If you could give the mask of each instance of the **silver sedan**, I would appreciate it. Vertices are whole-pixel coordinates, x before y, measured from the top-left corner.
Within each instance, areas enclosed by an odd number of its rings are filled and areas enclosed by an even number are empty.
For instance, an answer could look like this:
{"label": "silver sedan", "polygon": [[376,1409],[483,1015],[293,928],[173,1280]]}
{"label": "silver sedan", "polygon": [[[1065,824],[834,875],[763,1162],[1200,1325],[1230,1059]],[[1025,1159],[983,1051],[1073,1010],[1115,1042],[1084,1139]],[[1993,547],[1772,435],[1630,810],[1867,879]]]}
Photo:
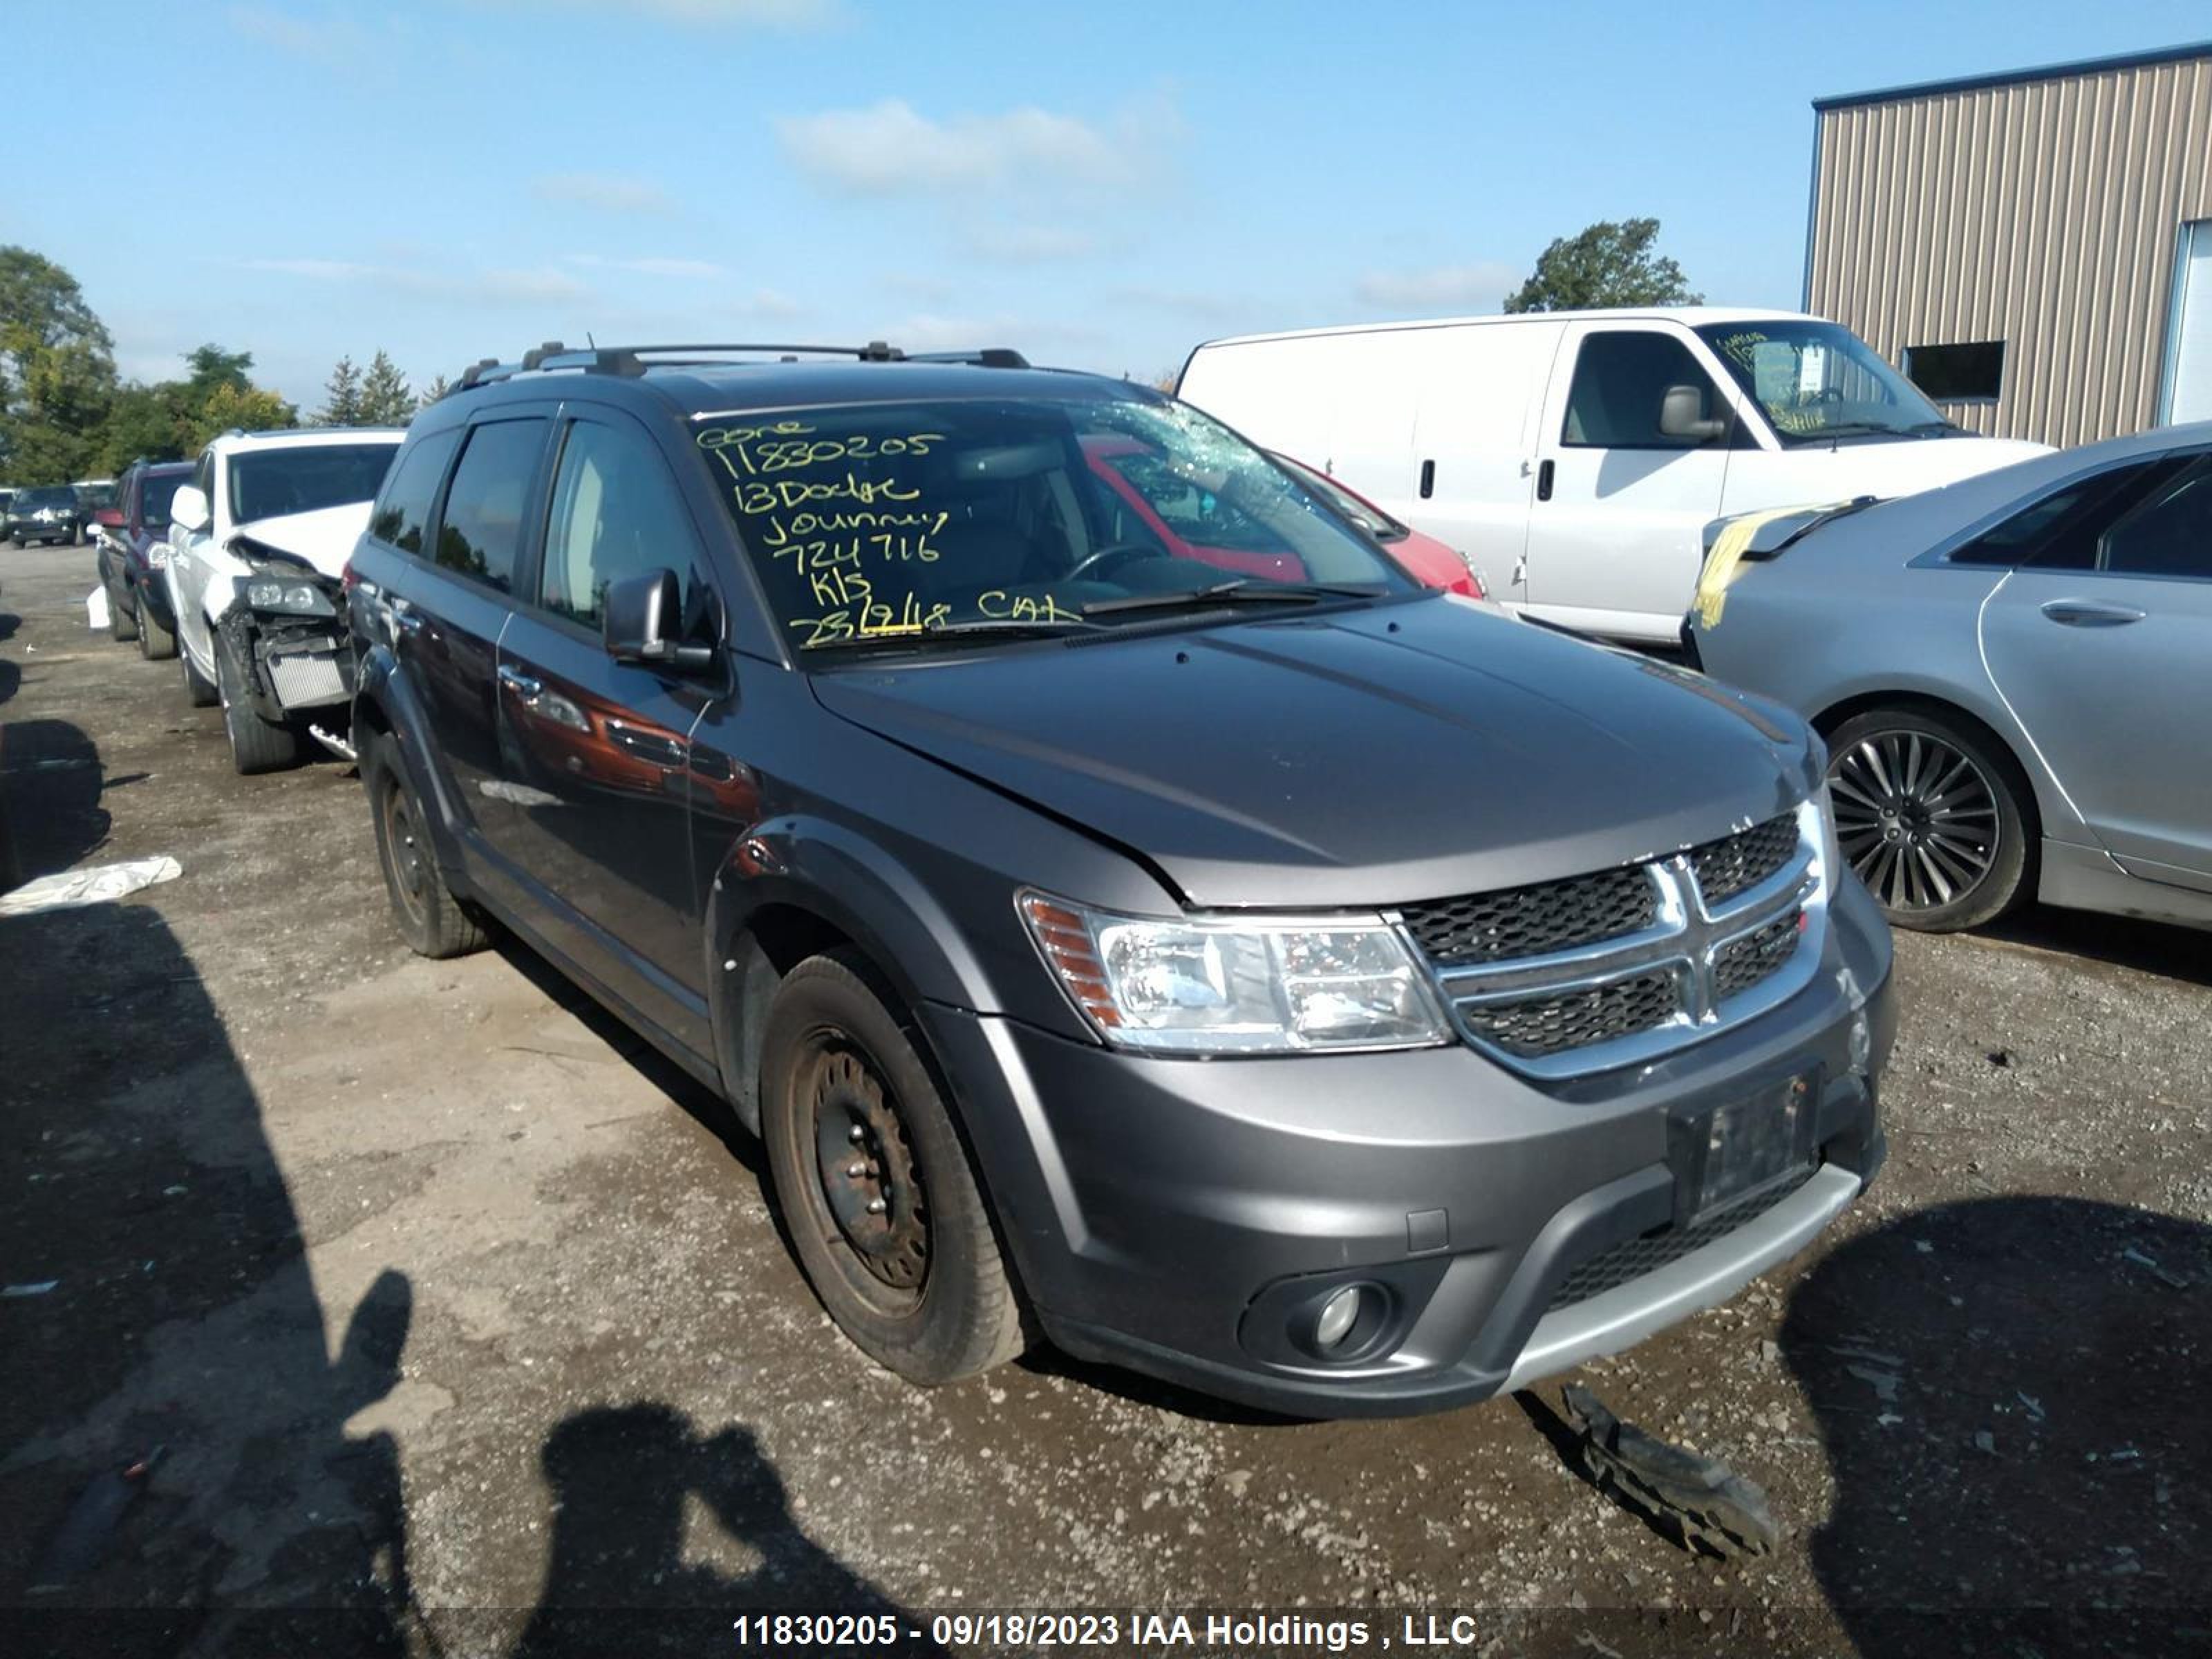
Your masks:
{"label": "silver sedan", "polygon": [[1738,559],[1722,533],[1682,636],[1692,662],[1711,674],[1796,708],[1826,736],[1841,849],[1897,925],[1942,931],[1987,923],[2031,895],[2054,905],[2212,926],[2212,422],[2172,428],[2045,456],[1913,497],[1765,522]]}

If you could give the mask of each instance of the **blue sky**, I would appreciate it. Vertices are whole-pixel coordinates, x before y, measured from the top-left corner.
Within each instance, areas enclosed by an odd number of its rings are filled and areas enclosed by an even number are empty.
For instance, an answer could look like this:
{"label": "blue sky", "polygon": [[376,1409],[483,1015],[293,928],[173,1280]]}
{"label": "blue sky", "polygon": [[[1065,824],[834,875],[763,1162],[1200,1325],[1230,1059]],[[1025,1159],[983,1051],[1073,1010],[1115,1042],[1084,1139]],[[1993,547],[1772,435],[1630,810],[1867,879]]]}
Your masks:
{"label": "blue sky", "polygon": [[0,186],[0,240],[27,243],[72,270],[114,333],[124,372],[155,379],[204,339],[255,353],[258,377],[312,407],[333,360],[386,347],[416,380],[543,340],[890,340],[911,349],[1005,343],[1043,361],[1150,376],[1218,334],[1370,318],[1494,310],[1548,240],[1598,219],[1651,214],[1694,285],[1717,303],[1796,304],[1800,292],[1813,96],[2185,43],[2209,33],[2202,0],[1759,5],[1395,3],[1006,3],[981,0],[455,0],[351,6],[308,0],[197,0],[188,6],[13,0],[3,30],[12,63],[52,65],[67,101],[11,112]]}

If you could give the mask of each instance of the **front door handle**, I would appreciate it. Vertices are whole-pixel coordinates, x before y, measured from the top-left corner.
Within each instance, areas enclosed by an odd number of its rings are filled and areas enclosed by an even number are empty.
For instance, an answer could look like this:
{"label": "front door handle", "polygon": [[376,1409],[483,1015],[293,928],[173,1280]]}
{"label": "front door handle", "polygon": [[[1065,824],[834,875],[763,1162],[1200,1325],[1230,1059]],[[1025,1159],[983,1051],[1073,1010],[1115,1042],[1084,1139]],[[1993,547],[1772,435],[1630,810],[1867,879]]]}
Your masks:
{"label": "front door handle", "polygon": [[2067,626],[2099,628],[2121,626],[2143,620],[2146,614],[2143,611],[2121,605],[2078,599],[2054,599],[2040,605],[2042,615],[2052,621]]}
{"label": "front door handle", "polygon": [[1540,501],[1547,501],[1553,498],[1555,471],[1554,460],[1547,458],[1541,461],[1537,470],[1536,496]]}
{"label": "front door handle", "polygon": [[496,670],[497,677],[501,682],[513,690],[526,702],[534,701],[544,693],[543,682],[510,665],[502,664]]}

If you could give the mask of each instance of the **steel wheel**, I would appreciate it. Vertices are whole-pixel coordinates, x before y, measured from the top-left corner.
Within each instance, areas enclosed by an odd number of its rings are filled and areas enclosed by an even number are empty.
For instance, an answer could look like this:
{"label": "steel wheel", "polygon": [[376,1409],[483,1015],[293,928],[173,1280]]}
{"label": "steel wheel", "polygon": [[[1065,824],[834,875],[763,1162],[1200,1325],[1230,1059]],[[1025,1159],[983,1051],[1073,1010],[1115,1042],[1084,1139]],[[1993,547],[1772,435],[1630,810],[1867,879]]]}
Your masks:
{"label": "steel wheel", "polygon": [[866,1056],[843,1044],[839,1033],[817,1031],[809,1082],[815,1130],[816,1174],[824,1209],[848,1254],[850,1265],[875,1283],[855,1285],[886,1308],[918,1302],[928,1273],[931,1234],[927,1203],[906,1133],[887,1085]]}
{"label": "steel wheel", "polygon": [[1987,880],[2000,855],[2002,829],[1996,793],[1990,778],[1971,756],[1927,731],[1901,729],[1870,732],[1832,757],[1829,774],[1841,853],[1886,908],[1899,912],[1936,909],[1960,902]]}
{"label": "steel wheel", "polygon": [[402,921],[415,929],[425,926],[428,908],[428,883],[433,878],[413,815],[412,804],[396,778],[387,783],[382,799],[384,827],[392,875],[391,894],[402,913]]}

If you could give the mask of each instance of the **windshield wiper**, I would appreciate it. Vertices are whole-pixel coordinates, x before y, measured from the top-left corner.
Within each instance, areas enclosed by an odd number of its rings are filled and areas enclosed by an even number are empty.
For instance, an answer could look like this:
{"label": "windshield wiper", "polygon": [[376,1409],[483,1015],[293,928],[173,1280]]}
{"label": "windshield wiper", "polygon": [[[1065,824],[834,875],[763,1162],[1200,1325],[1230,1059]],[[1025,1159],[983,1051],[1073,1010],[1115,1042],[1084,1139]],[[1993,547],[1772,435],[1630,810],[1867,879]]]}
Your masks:
{"label": "windshield wiper", "polygon": [[981,618],[929,623],[916,628],[811,641],[801,647],[805,651],[857,650],[894,648],[912,649],[938,640],[973,636],[1006,639],[1048,637],[1096,629],[1103,625],[1077,617],[1054,618]]}
{"label": "windshield wiper", "polygon": [[1247,604],[1312,604],[1327,598],[1376,598],[1387,591],[1379,585],[1342,585],[1282,582],[1249,578],[1232,580],[1200,588],[1132,594],[1089,603],[1080,607],[1084,617],[1189,609],[1200,610]]}
{"label": "windshield wiper", "polygon": [[1879,435],[1898,437],[1911,435],[1911,429],[1879,422],[1859,421],[1827,425],[1798,435],[1806,442],[1832,441],[1840,437]]}

